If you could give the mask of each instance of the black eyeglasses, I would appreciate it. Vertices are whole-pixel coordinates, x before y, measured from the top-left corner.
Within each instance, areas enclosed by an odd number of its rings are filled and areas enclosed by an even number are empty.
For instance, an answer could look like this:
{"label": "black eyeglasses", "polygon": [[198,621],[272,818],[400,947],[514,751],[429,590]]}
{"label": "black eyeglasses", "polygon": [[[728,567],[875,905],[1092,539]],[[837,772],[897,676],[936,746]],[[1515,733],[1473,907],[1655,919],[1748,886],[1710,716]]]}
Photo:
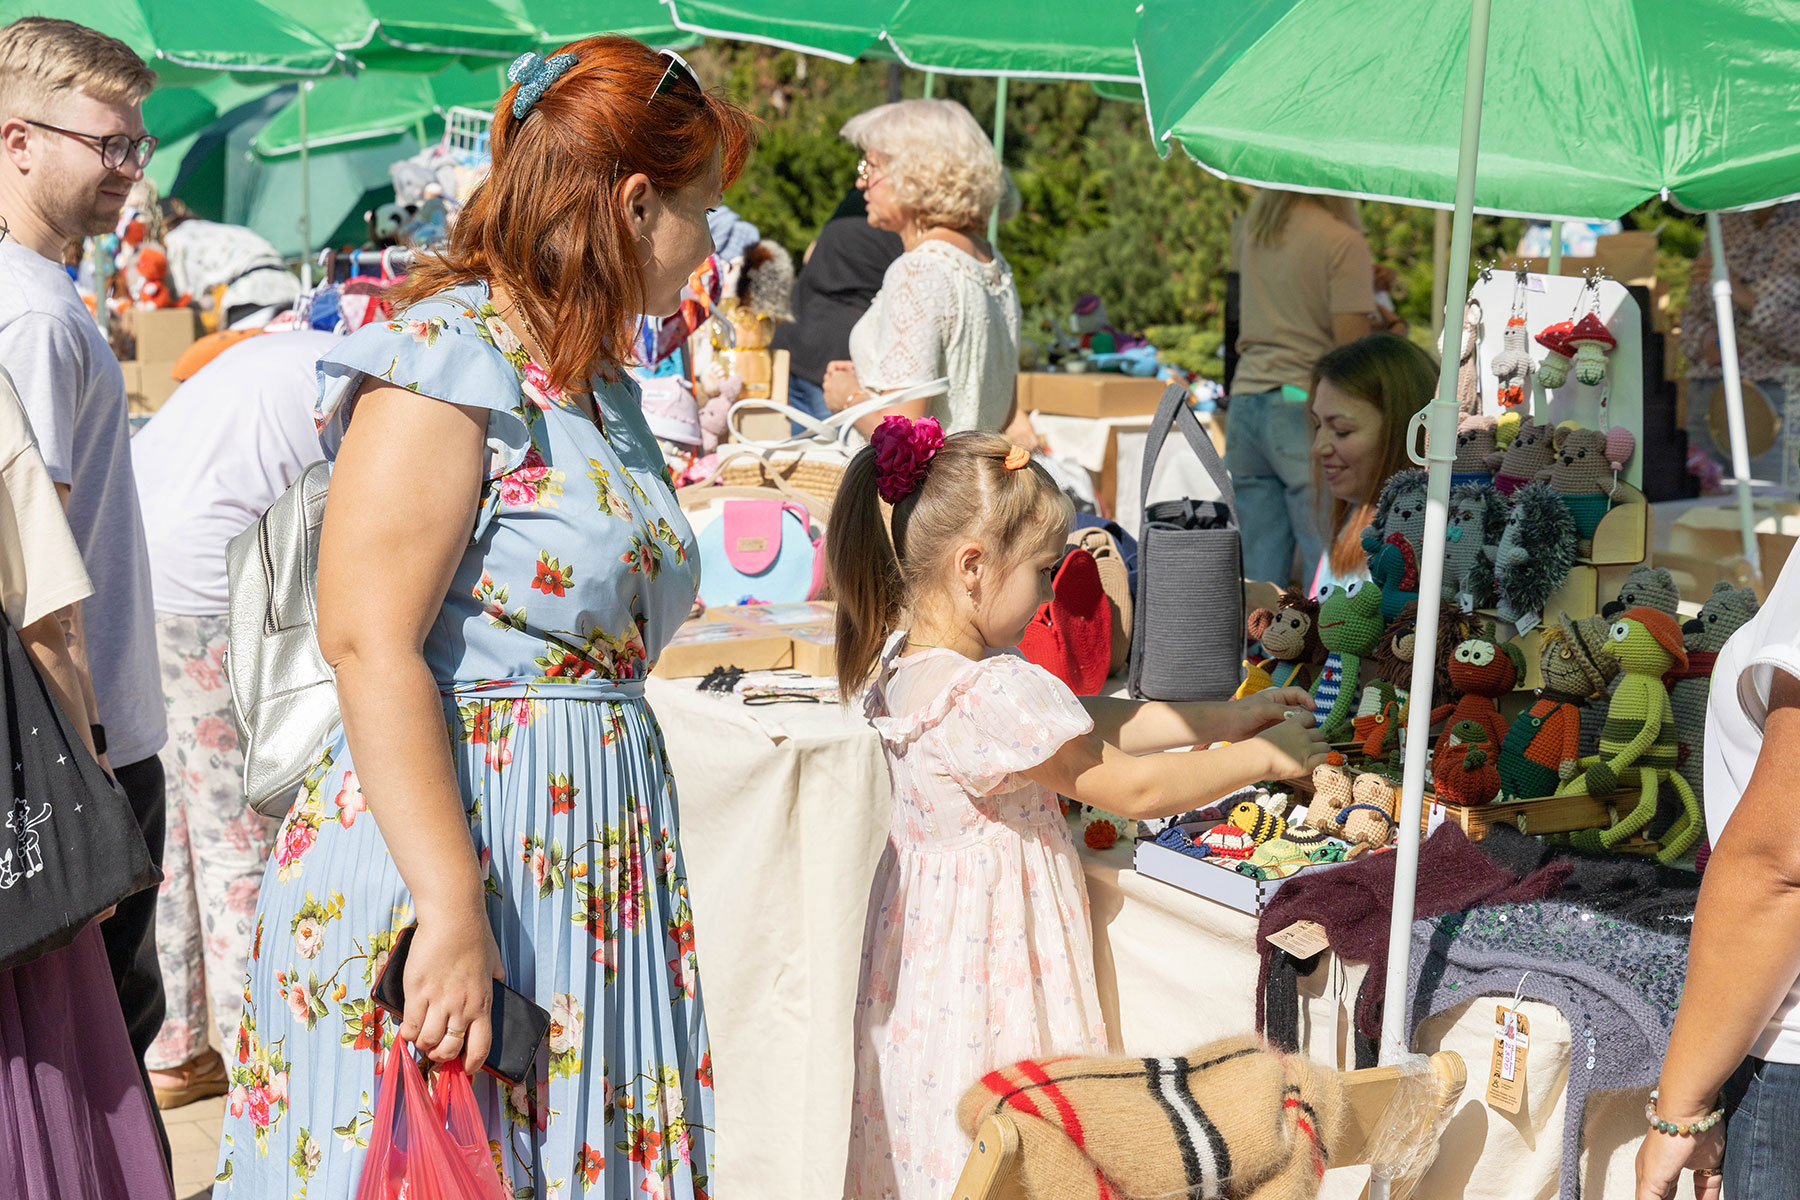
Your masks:
{"label": "black eyeglasses", "polygon": [[705,92],[696,73],[689,63],[679,54],[672,50],[664,49],[657,52],[668,60],[663,73],[647,104],[652,100],[674,89],[684,77],[697,91]]}
{"label": "black eyeglasses", "polygon": [[134,157],[139,168],[147,167],[159,143],[159,138],[147,134],[136,138],[122,133],[99,135],[80,132],[25,118],[26,124],[51,131],[93,146],[99,153],[103,166],[109,170],[116,170],[123,165],[128,156]]}

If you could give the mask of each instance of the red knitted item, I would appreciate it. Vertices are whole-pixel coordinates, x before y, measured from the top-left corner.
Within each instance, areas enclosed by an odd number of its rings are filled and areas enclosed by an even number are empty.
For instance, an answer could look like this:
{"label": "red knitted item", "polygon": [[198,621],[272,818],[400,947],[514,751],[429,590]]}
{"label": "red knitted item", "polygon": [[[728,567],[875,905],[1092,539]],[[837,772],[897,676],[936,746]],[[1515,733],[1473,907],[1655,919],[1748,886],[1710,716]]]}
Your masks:
{"label": "red knitted item", "polygon": [[1102,586],[1097,565],[1088,550],[1074,549],[1064,558],[1053,580],[1053,600],[1040,608],[1018,644],[1021,654],[1029,661],[1049,671],[1078,695],[1094,695],[1104,688],[1111,660],[1112,636],[1112,608]]}

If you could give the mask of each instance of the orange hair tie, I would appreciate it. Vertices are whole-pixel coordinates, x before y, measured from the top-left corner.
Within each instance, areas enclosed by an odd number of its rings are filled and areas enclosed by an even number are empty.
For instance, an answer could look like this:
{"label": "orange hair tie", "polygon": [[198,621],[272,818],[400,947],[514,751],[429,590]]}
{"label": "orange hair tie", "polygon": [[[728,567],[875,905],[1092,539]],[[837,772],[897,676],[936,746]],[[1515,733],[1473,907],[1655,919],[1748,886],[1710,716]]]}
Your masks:
{"label": "orange hair tie", "polygon": [[1028,465],[1031,460],[1031,454],[1028,450],[1015,445],[1010,448],[1004,460],[1003,465],[1006,470],[1013,471],[1021,469]]}

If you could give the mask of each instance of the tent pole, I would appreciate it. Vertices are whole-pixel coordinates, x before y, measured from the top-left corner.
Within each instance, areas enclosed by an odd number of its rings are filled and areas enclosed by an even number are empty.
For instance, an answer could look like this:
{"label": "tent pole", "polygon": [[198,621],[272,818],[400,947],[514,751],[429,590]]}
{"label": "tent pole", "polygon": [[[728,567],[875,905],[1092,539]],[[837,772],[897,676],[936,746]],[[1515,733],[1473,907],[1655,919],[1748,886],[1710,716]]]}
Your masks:
{"label": "tent pole", "polygon": [[[1380,1053],[1382,1063],[1392,1063],[1410,1052],[1406,1025],[1407,987],[1421,832],[1421,818],[1435,661],[1432,654],[1419,654],[1414,659],[1400,811]],[[1433,648],[1437,642],[1446,541],[1447,511],[1458,414],[1456,395],[1460,322],[1445,321],[1440,350],[1440,375],[1435,399],[1415,420],[1411,437],[1422,422],[1429,428],[1429,478],[1425,526],[1421,546],[1416,645]],[[1467,279],[1491,0],[1472,0],[1456,190],[1449,259],[1454,311],[1461,312],[1468,296]],[[1372,1180],[1371,1200],[1386,1200],[1387,1179]]]}
{"label": "tent pole", "polygon": [[416,140],[421,150],[425,149],[428,145],[425,120],[421,117],[415,123],[415,127],[414,131]]}
{"label": "tent pole", "polygon": [[[1003,162],[1006,112],[1009,77],[1002,75],[997,77],[997,87],[994,117],[994,145],[996,154]],[[989,217],[987,235],[990,245],[996,245],[999,220],[999,203],[996,204]]]}
{"label": "tent pole", "polygon": [[1726,259],[1720,217],[1715,211],[1705,217],[1712,261],[1711,286],[1719,344],[1737,503],[1739,513],[1744,557],[1750,566],[1755,584],[1762,584],[1762,570],[1751,491],[1750,469],[1730,277]]}
{"label": "tent pole", "polygon": [[[1550,223],[1546,273],[1551,276],[1559,275],[1561,270],[1563,238],[1563,221],[1554,220]],[[1533,401],[1533,418],[1540,423],[1547,421],[1548,405],[1545,388],[1534,370],[1532,377]]]}
{"label": "tent pole", "polygon": [[927,99],[933,98],[935,87],[936,77],[936,73],[931,71],[924,72],[923,97]]}
{"label": "tent pole", "polygon": [[[1451,227],[1451,213],[1438,209],[1434,212],[1433,249],[1432,337],[1441,340],[1445,325],[1450,319],[1446,309],[1449,266],[1449,247]],[[1460,313],[1456,324],[1461,325]]]}
{"label": "tent pole", "polygon": [[312,85],[311,81],[303,81],[298,88],[298,109],[301,210],[299,228],[303,246],[301,260],[302,289],[310,289],[312,285],[312,247],[310,203],[310,167],[308,142],[307,97]]}

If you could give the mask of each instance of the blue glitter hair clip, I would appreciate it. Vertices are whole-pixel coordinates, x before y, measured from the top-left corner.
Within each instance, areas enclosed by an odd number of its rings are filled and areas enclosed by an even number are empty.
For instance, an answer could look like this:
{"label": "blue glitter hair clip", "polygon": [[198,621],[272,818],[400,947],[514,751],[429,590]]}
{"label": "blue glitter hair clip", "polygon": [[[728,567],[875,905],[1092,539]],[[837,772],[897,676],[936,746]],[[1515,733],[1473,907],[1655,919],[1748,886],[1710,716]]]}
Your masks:
{"label": "blue glitter hair clip", "polygon": [[515,120],[523,120],[549,87],[579,61],[574,53],[560,53],[547,59],[534,52],[527,52],[514,60],[507,72],[508,79],[518,85],[511,110]]}

